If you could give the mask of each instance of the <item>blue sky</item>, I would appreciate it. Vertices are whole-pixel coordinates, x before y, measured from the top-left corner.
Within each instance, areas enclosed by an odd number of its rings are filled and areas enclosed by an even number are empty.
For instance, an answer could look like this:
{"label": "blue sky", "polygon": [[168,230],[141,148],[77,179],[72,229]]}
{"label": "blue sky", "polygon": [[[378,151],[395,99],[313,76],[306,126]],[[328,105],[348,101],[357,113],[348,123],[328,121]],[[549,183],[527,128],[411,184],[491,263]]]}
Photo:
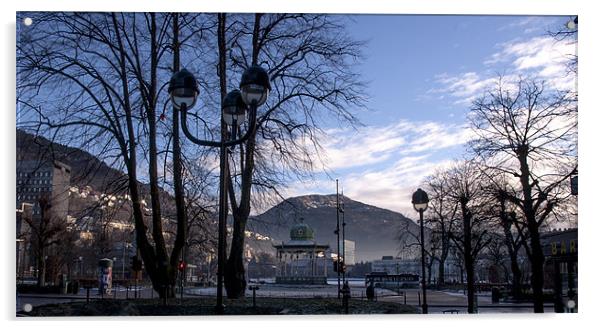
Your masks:
{"label": "blue sky", "polygon": [[567,75],[565,62],[576,49],[571,39],[560,42],[547,35],[570,20],[568,16],[469,16],[421,15],[354,15],[347,25],[351,37],[368,42],[364,53],[365,59],[358,69],[364,80],[368,81],[369,110],[356,113],[365,126],[356,131],[333,124],[324,138],[326,164],[332,177],[318,173],[317,181],[294,185],[288,190],[289,195],[312,193],[334,193],[335,185],[333,178],[339,178],[346,195],[356,200],[413,215],[409,201],[411,192],[417,188],[422,180],[438,168],[444,168],[467,153],[464,143],[471,137],[466,122],[466,114],[472,99],[478,96],[495,81],[498,73],[512,78],[519,75],[536,77],[546,80],[550,86],[564,89],[576,87],[574,77]]}

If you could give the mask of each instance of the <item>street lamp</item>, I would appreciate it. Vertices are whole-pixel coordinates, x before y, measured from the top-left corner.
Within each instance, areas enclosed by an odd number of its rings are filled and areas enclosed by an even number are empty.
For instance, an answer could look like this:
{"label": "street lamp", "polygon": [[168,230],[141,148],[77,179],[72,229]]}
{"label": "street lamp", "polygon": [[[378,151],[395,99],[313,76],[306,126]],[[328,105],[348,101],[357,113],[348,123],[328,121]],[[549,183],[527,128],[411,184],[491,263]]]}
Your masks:
{"label": "street lamp", "polygon": [[578,24],[578,17],[576,16],[575,18],[570,20],[566,23],[566,27],[570,30],[573,30],[577,28]]}
{"label": "street lamp", "polygon": [[195,76],[186,69],[182,69],[174,74],[171,79],[168,91],[170,94],[173,105],[176,109],[183,110],[187,108],[193,107],[199,92]]}
{"label": "street lamp", "polygon": [[[340,199],[340,207],[339,212],[341,213],[342,237],[342,256],[343,260],[342,271],[343,284],[347,283],[346,282],[346,261],[347,261],[346,257],[345,236],[345,228],[346,224],[345,219],[344,205],[344,201]],[[343,196],[343,189],[341,189],[341,196]]]}
{"label": "street lamp", "polygon": [[[175,110],[180,112],[183,132],[190,141],[198,145],[220,148],[219,210],[218,231],[218,260],[216,313],[220,314],[224,313],[223,296],[223,282],[226,254],[226,228],[227,214],[226,161],[226,147],[242,144],[255,132],[257,121],[257,107],[266,102],[271,87],[268,74],[261,66],[253,65],[244,72],[239,86],[240,90],[233,90],[226,95],[222,102],[221,137],[219,141],[205,140],[199,139],[190,132],[187,125],[187,110],[194,105],[199,92],[196,79],[192,73],[185,69],[176,72],[171,78],[168,90]],[[239,139],[236,135],[240,124],[245,120],[248,111],[249,126],[245,134]],[[232,129],[229,140],[225,140],[228,126]]]}
{"label": "street lamp", "polygon": [[338,179],[336,179],[336,229],[333,233],[337,235],[337,257],[336,262],[337,284],[337,298],[340,299],[341,295],[340,268],[341,268],[340,264],[341,260],[340,247],[340,216],[339,214],[341,209],[339,199]]}
{"label": "street lamp", "polygon": [[426,293],[425,270],[425,254],[424,231],[424,226],[423,213],[428,207],[429,198],[426,192],[419,188],[413,193],[412,198],[412,203],[414,208],[420,215],[420,225],[421,247],[422,278],[422,286],[423,300],[422,306],[423,314],[428,314],[427,297]]}
{"label": "street lamp", "polygon": [[21,267],[23,263],[21,260],[22,255],[24,252],[22,254],[21,250],[21,243],[25,242],[25,240],[17,237],[16,242],[16,259],[17,265],[16,270],[17,280],[20,276],[22,283],[23,281],[23,274],[21,270]]}

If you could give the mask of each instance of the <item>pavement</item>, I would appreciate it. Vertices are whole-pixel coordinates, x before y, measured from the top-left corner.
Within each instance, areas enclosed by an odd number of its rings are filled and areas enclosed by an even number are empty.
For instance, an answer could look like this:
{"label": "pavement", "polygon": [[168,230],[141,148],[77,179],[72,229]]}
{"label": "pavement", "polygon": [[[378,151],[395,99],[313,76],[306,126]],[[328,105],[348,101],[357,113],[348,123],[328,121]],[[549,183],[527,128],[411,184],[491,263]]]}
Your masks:
{"label": "pavement", "polygon": [[[48,304],[68,303],[72,302],[83,301],[87,300],[87,289],[80,288],[78,294],[17,294],[16,301],[17,302],[16,307],[17,310],[22,310],[24,305],[29,304],[33,307]],[[126,289],[123,287],[117,287],[113,289],[111,295],[100,295],[97,288],[91,288],[89,295],[90,300],[103,299],[117,299],[152,298],[156,298],[158,295],[148,286],[140,286],[135,289],[134,288]]]}
{"label": "pavement", "polygon": [[[452,314],[459,313],[457,314],[467,313],[467,297],[462,291],[458,292],[454,291],[447,291],[427,290],[427,300],[428,310],[430,314],[439,314],[448,313]],[[477,297],[477,305],[478,313],[533,313],[533,307],[532,303],[492,303],[491,294],[479,294]],[[405,301],[407,304],[419,306],[421,301],[421,291],[417,289],[405,290],[406,297]],[[381,298],[388,301],[403,303],[404,301],[402,296],[389,296]],[[553,304],[546,304],[544,311],[548,313],[554,312]]]}

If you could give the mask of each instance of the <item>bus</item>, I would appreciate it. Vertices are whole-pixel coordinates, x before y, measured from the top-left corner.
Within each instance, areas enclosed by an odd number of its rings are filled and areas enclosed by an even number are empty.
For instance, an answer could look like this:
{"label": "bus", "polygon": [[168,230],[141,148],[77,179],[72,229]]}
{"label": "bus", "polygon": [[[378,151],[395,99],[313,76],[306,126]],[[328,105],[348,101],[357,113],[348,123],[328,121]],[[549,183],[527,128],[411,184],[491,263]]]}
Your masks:
{"label": "bus", "polygon": [[395,288],[419,288],[419,275],[413,274],[389,274],[386,272],[372,272],[366,275],[365,282],[367,287],[372,281],[375,288],[384,288],[388,289]]}

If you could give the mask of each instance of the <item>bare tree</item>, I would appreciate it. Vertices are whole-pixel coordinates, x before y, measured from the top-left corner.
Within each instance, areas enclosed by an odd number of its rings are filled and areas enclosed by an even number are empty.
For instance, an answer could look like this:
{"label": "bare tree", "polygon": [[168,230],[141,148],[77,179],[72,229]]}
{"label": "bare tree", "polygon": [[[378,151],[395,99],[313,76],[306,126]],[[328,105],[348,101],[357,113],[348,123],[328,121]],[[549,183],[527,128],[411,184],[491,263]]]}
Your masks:
{"label": "bare tree", "polygon": [[560,26],[553,31],[548,31],[548,34],[558,41],[566,41],[568,40],[571,44],[575,44],[575,54],[571,54],[567,63],[567,68],[569,73],[577,75],[578,63],[577,45],[578,41],[578,16],[568,18],[566,23]]}
{"label": "bare tree", "polygon": [[524,246],[532,267],[531,284],[533,291],[535,312],[543,312],[543,300],[544,256],[540,238],[541,230],[552,219],[562,220],[568,216],[562,206],[568,203],[570,198],[568,179],[577,172],[577,111],[574,91],[547,90],[544,82],[521,78],[516,81],[508,81],[500,78],[497,85],[484,96],[475,101],[471,110],[470,117],[472,128],[477,136],[470,144],[477,157],[489,168],[514,179],[508,183],[514,189],[509,193],[505,193],[504,198],[517,207],[520,214],[514,224],[519,234],[527,233],[529,244]]}
{"label": "bare tree", "polygon": [[[233,15],[146,13],[28,13],[35,23],[20,31],[17,51],[19,102],[22,128],[57,137],[69,144],[82,146],[103,159],[121,159],[127,176],[127,188],[130,195],[138,248],[155,289],[163,296],[166,286],[174,286],[176,266],[186,242],[187,219],[184,181],[179,177],[186,174],[185,158],[198,150],[179,137],[178,116],[165,116],[168,98],[163,81],[168,81],[171,74],[184,65],[198,73],[202,103],[213,109],[203,116],[190,112],[191,128],[205,131],[209,137],[226,131],[207,126],[206,122],[219,114],[221,100],[228,90],[238,86],[227,78],[237,75],[252,64],[260,64],[269,70],[273,93],[259,114],[258,128],[248,142],[230,153],[228,194],[234,220],[231,249],[226,271],[226,279],[229,297],[243,296],[245,286],[243,255],[246,223],[253,203],[257,204],[267,195],[278,195],[278,188],[295,178],[309,178],[316,164],[314,156],[319,149],[320,126],[323,119],[335,118],[344,123],[357,123],[352,113],[354,108],[363,106],[363,90],[353,66],[359,57],[361,43],[350,39],[346,34],[340,17],[329,15],[275,14]],[[176,233],[173,241],[166,240],[164,223],[170,215],[161,199],[165,188],[176,196]],[[147,212],[142,202],[148,194],[150,207]],[[160,170],[160,162],[174,170]],[[148,190],[141,186],[140,181],[147,183]],[[174,179],[163,179],[168,172]]]}
{"label": "bare tree", "polygon": [[[483,257],[487,265],[489,283],[505,283],[509,281],[510,277],[510,272],[507,265],[507,261],[509,257],[507,248],[505,246],[504,236],[496,232],[492,232],[489,236],[491,237],[490,241],[483,252]],[[500,276],[500,271],[503,271],[503,277]]]}
{"label": "bare tree", "polygon": [[[186,224],[180,180],[181,171],[177,119],[164,125],[161,104],[167,104],[167,93],[163,91],[164,83],[177,67],[175,51],[189,44],[191,36],[201,32],[205,27],[196,23],[196,14],[185,17],[164,13],[28,13],[35,23],[20,31],[17,53],[19,101],[22,127],[62,139],[71,144],[86,147],[92,153],[100,155],[102,159],[113,158],[121,159],[127,175],[127,188],[131,199],[137,245],[154,288],[162,297],[172,296],[177,272],[176,268],[185,240]],[[164,200],[158,163],[170,157],[174,164],[174,188],[176,192],[177,232],[170,251],[170,242],[164,237],[165,210]],[[150,198],[150,211],[145,211],[143,203],[146,192]],[[148,182],[148,192],[143,188],[140,179]],[[180,41],[177,37],[178,33],[185,36]],[[146,219],[150,217],[150,229]]]}
{"label": "bare tree", "polygon": [[299,14],[254,14],[221,16],[218,26],[218,41],[220,76],[220,89],[225,96],[227,71],[241,72],[251,65],[260,65],[268,70],[272,87],[270,97],[258,115],[258,125],[256,130],[245,144],[231,151],[230,155],[228,191],[230,207],[233,217],[231,245],[225,273],[226,290],[230,298],[243,297],[246,285],[243,256],[246,225],[253,204],[257,205],[269,195],[279,195],[279,187],[296,178],[310,178],[314,166],[318,166],[315,156],[320,149],[321,119],[334,117],[343,123],[357,123],[352,113],[355,108],[363,106],[364,96],[358,76],[354,71],[353,64],[357,61],[362,43],[352,40],[346,35],[344,25],[340,17],[329,15]]}
{"label": "bare tree", "polygon": [[476,310],[475,297],[475,265],[480,253],[488,244],[491,238],[488,233],[489,219],[484,206],[488,201],[484,192],[484,181],[480,171],[475,163],[466,161],[458,164],[449,170],[446,182],[447,196],[458,204],[458,216],[452,220],[452,233],[451,238],[459,252],[462,254],[464,266],[466,273],[468,308],[468,313],[474,313]]}
{"label": "bare tree", "polygon": [[437,282],[439,286],[444,285],[445,271],[445,264],[449,255],[451,243],[452,220],[455,218],[458,211],[458,203],[453,200],[448,194],[447,185],[447,173],[444,171],[439,171],[426,179],[427,189],[430,200],[430,206],[427,213],[426,224],[433,229],[433,234],[437,235],[440,242],[440,247]]}
{"label": "bare tree", "polygon": [[502,230],[501,231],[505,248],[510,261],[510,265],[512,274],[512,296],[516,299],[520,299],[522,295],[522,279],[523,275],[519,263],[519,254],[523,246],[527,241],[527,234],[523,231],[519,233],[513,227],[513,223],[517,222],[517,215],[512,206],[509,210],[506,196],[510,193],[506,190],[500,190],[498,185],[498,189],[494,192],[497,203],[493,210],[497,215],[498,223]]}
{"label": "bare tree", "polygon": [[45,285],[48,255],[48,249],[61,243],[61,236],[66,230],[66,224],[64,220],[53,215],[51,201],[48,196],[42,196],[38,201],[40,212],[40,216],[22,216],[22,220],[26,222],[30,228],[31,242],[36,263],[37,273],[37,285],[40,287]]}

